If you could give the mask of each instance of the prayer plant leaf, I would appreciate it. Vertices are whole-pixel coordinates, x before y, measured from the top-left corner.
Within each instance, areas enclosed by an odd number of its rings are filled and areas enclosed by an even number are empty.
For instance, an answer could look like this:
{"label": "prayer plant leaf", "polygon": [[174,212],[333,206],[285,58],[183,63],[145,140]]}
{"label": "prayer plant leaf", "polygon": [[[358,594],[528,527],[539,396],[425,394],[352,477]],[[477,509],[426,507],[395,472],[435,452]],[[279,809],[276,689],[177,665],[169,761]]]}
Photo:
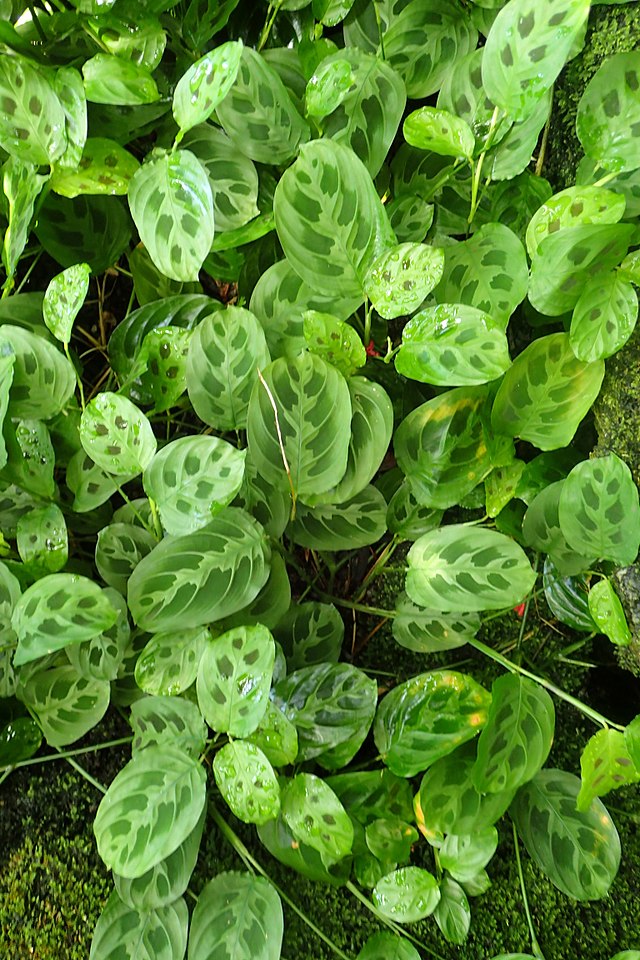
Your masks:
{"label": "prayer plant leaf", "polygon": [[26,569],[36,578],[57,573],[66,565],[68,557],[68,539],[67,528],[63,513],[56,504],[49,504],[41,507],[37,507],[20,517],[17,526],[17,548]]}
{"label": "prayer plant leaf", "polygon": [[309,351],[318,355],[335,367],[346,377],[350,377],[366,364],[366,351],[359,336],[352,326],[339,320],[330,314],[309,310],[303,314],[303,333]]}
{"label": "prayer plant leaf", "polygon": [[14,353],[13,378],[9,393],[10,413],[17,418],[50,419],[61,413],[73,394],[76,382],[73,366],[60,350],[45,338],[21,327],[3,323],[0,327],[0,344],[6,356],[7,345]]}
{"label": "prayer plant leaf", "polygon": [[207,120],[225,98],[236,79],[240,65],[243,49],[242,40],[223,43],[192,64],[179,80],[173,93],[172,110],[175,121],[182,133]]}
{"label": "prayer plant leaf", "polygon": [[554,3],[550,0],[510,0],[495,19],[487,37],[482,65],[483,85],[489,98],[515,121],[523,120],[531,113],[538,100],[555,81],[576,42],[580,38],[588,17],[590,5],[588,0],[562,0]]}
{"label": "prayer plant leaf", "polygon": [[266,582],[269,574],[270,550],[263,528],[245,512],[238,508],[227,507],[205,527],[191,534],[163,539],[151,552],[138,563],[128,582],[128,601],[131,614],[140,628],[153,633],[202,626],[230,615],[247,606],[257,595]]}
{"label": "prayer plant leaf", "polygon": [[481,872],[487,865],[493,856],[498,846],[498,832],[494,826],[488,826],[467,836],[461,836],[453,834],[448,835],[440,848],[439,855],[441,866],[449,872],[453,878],[462,883],[471,880]]}
{"label": "prayer plant leaf", "polygon": [[138,169],[140,165],[134,156],[114,141],[106,138],[91,138],[85,141],[82,154],[76,169],[71,170],[65,167],[56,167],[51,178],[51,188],[60,195],[69,198],[73,198],[81,194],[100,195],[126,195],[131,179]]}
{"label": "prayer plant leaf", "polygon": [[406,580],[406,590],[411,600],[424,607],[443,613],[460,613],[512,607],[524,600],[534,585],[536,576],[522,548],[512,539],[493,530],[465,524],[450,524],[421,536],[413,545],[408,555],[409,568]]}
{"label": "prayer plant leaf", "polygon": [[373,485],[368,485],[351,499],[337,504],[308,506],[302,505],[298,507],[295,518],[287,527],[287,534],[295,544],[312,549],[332,551],[357,549],[379,541],[387,531],[386,519],[387,505],[383,496]]}
{"label": "prayer plant leaf", "polygon": [[547,199],[536,211],[529,222],[526,233],[526,245],[529,256],[533,259],[541,242],[548,236],[568,227],[591,223],[610,224],[619,222],[625,211],[625,200],[624,196],[611,190],[595,186],[583,185],[568,188]]}
{"label": "prayer plant leaf", "polygon": [[454,879],[445,875],[440,882],[440,899],[434,912],[434,917],[443,935],[447,941],[456,944],[462,944],[467,938],[471,922],[471,912],[465,891]]}
{"label": "prayer plant leaf", "polygon": [[147,68],[139,64],[108,53],[99,53],[84,62],[82,69],[86,96],[87,100],[95,103],[128,106],[153,103],[161,97],[154,79]]}
{"label": "prayer plant leaf", "polygon": [[441,386],[472,386],[498,379],[511,365],[507,340],[502,323],[476,308],[462,304],[439,304],[418,313],[410,319],[403,329],[402,342],[395,361],[398,372],[412,379]]}
{"label": "prayer plant leaf", "polygon": [[234,499],[242,484],[246,452],[237,449],[225,441],[215,437],[187,436],[172,441],[156,453],[144,472],[143,481],[145,492],[157,505],[164,529],[172,536],[194,532],[204,526],[229,503]]}
{"label": "prayer plant leaf", "polygon": [[410,777],[427,768],[440,758],[452,752],[462,743],[475,737],[486,722],[491,696],[486,690],[468,675],[448,670],[440,670],[418,675],[396,687],[382,699],[377,711],[374,727],[375,742],[385,764],[397,776]]}
{"label": "prayer plant leaf", "polygon": [[445,110],[432,107],[422,107],[408,115],[403,124],[403,133],[406,141],[413,147],[462,160],[471,160],[475,147],[475,139],[471,129],[465,120]]}
{"label": "prayer plant leaf", "polygon": [[19,160],[36,166],[53,164],[62,154],[66,145],[65,118],[64,109],[49,75],[39,69],[23,56],[4,54],[0,59],[0,99],[2,103],[0,114],[0,146],[11,156]]}
{"label": "prayer plant leaf", "polygon": [[213,765],[213,771],[217,786],[233,814],[245,823],[261,824],[275,818],[280,811],[280,788],[274,771],[267,757],[256,745],[243,741],[233,741],[224,745],[216,754]]}
{"label": "prayer plant leaf", "polygon": [[[152,330],[145,336],[136,358],[137,362],[143,369],[141,379],[154,405],[154,413],[164,412],[174,406],[187,389],[186,371],[188,351],[192,334],[190,330],[169,326]],[[131,389],[131,396],[135,396],[137,392]]]}
{"label": "prayer plant leaf", "polygon": [[419,955],[416,950],[409,941],[387,932],[382,932],[370,936],[355,960],[420,960]]}
{"label": "prayer plant leaf", "polygon": [[283,917],[280,899],[274,888],[266,879],[247,873],[241,874],[225,872],[218,875],[206,885],[200,894],[191,920],[188,949],[188,960],[208,960],[216,956],[233,958],[233,960],[279,960],[283,933]]}
{"label": "prayer plant leaf", "polygon": [[[304,353],[290,360],[281,357],[263,370],[263,380],[255,384],[249,405],[247,420],[248,454],[261,476],[272,485],[285,490],[291,487],[294,494],[304,502],[306,497],[325,493],[339,483],[346,471],[349,447],[351,412],[351,400],[346,380],[336,369],[314,353]],[[289,474],[284,468],[283,450],[287,461]]]}
{"label": "prayer plant leaf", "polygon": [[100,916],[95,928],[88,960],[114,960],[119,957],[123,960],[172,960],[183,957],[187,945],[188,911],[186,903],[182,897],[151,910],[142,912],[129,906],[120,899],[118,892],[114,890]]}
{"label": "prayer plant leaf", "polygon": [[118,617],[118,611],[112,604],[108,594],[96,583],[83,576],[72,574],[56,573],[45,576],[26,589],[14,607],[11,621],[13,629],[18,637],[18,649],[13,660],[16,666],[39,658],[63,648],[69,644],[91,639],[111,627]]}
{"label": "prayer plant leaf", "polygon": [[403,243],[391,248],[378,257],[370,267],[364,279],[364,291],[379,314],[386,319],[393,319],[402,315],[413,313],[423,302],[440,280],[444,266],[444,251],[424,244]]}
{"label": "prayer plant leaf", "polygon": [[94,823],[94,829],[99,853],[105,864],[123,877],[130,879],[139,877],[175,851],[192,832],[198,823],[206,798],[206,777],[203,768],[195,759],[176,747],[163,743],[140,750],[114,778],[98,809]]}
{"label": "prayer plant leaf", "polygon": [[492,699],[487,722],[480,735],[477,748],[477,758],[472,773],[473,782],[480,793],[498,793],[507,790],[514,790],[531,779],[543,767],[552,745],[555,723],[554,703],[546,691],[532,681],[513,674],[507,674],[498,678],[492,685]]}
{"label": "prayer plant leaf", "polygon": [[157,149],[131,179],[128,192],[130,209],[141,239],[153,261],[160,271],[171,279],[184,282],[197,280],[199,271],[212,246],[214,235],[214,218],[213,197],[206,171],[196,156],[186,150],[176,150],[170,153]]}
{"label": "prayer plant leaf", "polygon": [[580,780],[572,774],[560,770],[546,769],[539,772],[534,779],[520,789],[510,808],[510,814],[529,855],[552,883],[568,896],[580,901],[598,900],[606,895],[617,873],[620,860],[620,840],[616,829],[604,805],[595,797],[584,811],[577,810],[576,805],[580,791]]}
{"label": "prayer plant leaf", "polygon": [[543,450],[552,450],[566,446],[571,442],[579,425],[598,395],[604,375],[604,361],[598,360],[588,363],[576,359],[568,334],[554,333],[535,340],[518,356],[507,371],[496,394],[491,417],[494,428],[498,432],[529,441]]}
{"label": "prayer plant leaf", "polygon": [[110,686],[108,681],[80,676],[73,666],[66,665],[38,671],[19,687],[18,693],[33,711],[49,745],[59,748],[70,744],[81,738],[100,722],[110,704]]}
{"label": "prayer plant leaf", "polygon": [[437,880],[431,873],[419,867],[411,866],[396,870],[382,878],[375,886],[372,896],[373,902],[381,914],[390,920],[401,923],[412,923],[423,919],[433,913],[437,906],[441,895]]}
{"label": "prayer plant leaf", "polygon": [[2,262],[9,282],[14,276],[20,259],[28,242],[29,230],[33,217],[36,202],[49,178],[37,173],[36,165],[10,156],[2,166],[2,184],[8,207],[8,222],[2,246]]}
{"label": "prayer plant leaf", "polygon": [[83,411],[80,424],[80,440],[87,455],[103,470],[109,474],[134,476],[146,469],[153,459],[157,444],[149,420],[131,401],[115,393],[103,392],[89,402]]}
{"label": "prayer plant leaf", "polygon": [[153,635],[141,652],[136,662],[135,671],[136,684],[146,693],[159,696],[176,696],[188,689],[196,679],[200,660],[210,637],[208,630],[204,626],[182,630],[176,630]]}
{"label": "prayer plant leaf", "polygon": [[199,663],[197,682],[198,703],[203,716],[214,731],[227,733],[233,737],[244,737],[254,732],[264,715],[271,685],[275,656],[275,644],[270,631],[260,624],[249,626],[241,626],[226,632],[207,643]]}
{"label": "prayer plant leaf", "polygon": [[137,699],[131,706],[130,721],[133,732],[132,752],[134,756],[156,745],[174,747],[197,760],[206,746],[207,727],[196,704],[179,696],[153,695]]}
{"label": "prayer plant leaf", "polygon": [[576,127],[578,137],[587,156],[606,170],[615,173],[634,171],[640,167],[640,57],[636,51],[628,53],[619,53],[606,59],[588,84],[578,104]]}
{"label": "prayer plant leaf", "polygon": [[81,160],[87,136],[87,104],[83,81],[80,71],[72,67],[62,67],[57,70],[54,79],[54,86],[65,115],[66,146],[64,152],[56,161],[56,168],[76,169]]}
{"label": "prayer plant leaf", "polygon": [[618,351],[627,342],[634,330],[638,315],[638,297],[633,284],[621,278],[617,271],[606,274],[600,274],[587,282],[574,308],[569,334],[572,348],[577,358],[586,362],[605,359]]}
{"label": "prayer plant leaf", "polygon": [[50,282],[45,293],[42,307],[44,322],[56,338],[65,344],[69,342],[74,321],[84,302],[89,288],[90,266],[86,263],[79,263],[56,275]]}
{"label": "prayer plant leaf", "polygon": [[628,466],[614,453],[605,456],[583,461],[574,467],[564,482],[560,496],[558,511],[561,530],[570,547],[579,554],[611,560],[623,566],[633,563],[637,556],[640,543],[640,512],[638,491]]}
{"label": "prayer plant leaf", "polygon": [[95,563],[101,577],[110,586],[126,596],[128,579],[140,560],[152,550],[158,541],[147,529],[130,523],[116,522],[103,527],[98,533],[95,552]]}
{"label": "prayer plant leaf", "polygon": [[613,643],[620,646],[626,646],[631,643],[632,637],[621,602],[608,578],[604,577],[590,589],[588,599],[589,611],[594,621],[603,634]]}
{"label": "prayer plant leaf", "polygon": [[354,829],[350,818],[340,801],[328,784],[322,778],[309,774],[299,774],[284,785],[282,793],[282,815],[287,825],[297,840],[316,850],[320,855],[325,866],[329,868],[351,852],[354,836]]}
{"label": "prayer plant leaf", "polygon": [[474,638],[480,627],[481,619],[476,613],[444,614],[418,606],[410,601],[404,592],[397,597],[395,609],[396,614],[392,623],[392,633],[396,642],[401,646],[419,653],[430,653],[458,648]]}
{"label": "prayer plant leaf", "polygon": [[294,604],[279,621],[274,630],[274,637],[280,644],[287,660],[287,666],[291,671],[317,663],[338,661],[342,647],[345,629],[343,620],[334,604],[316,602],[307,602]]}
{"label": "prayer plant leaf", "polygon": [[640,780],[640,771],[636,770],[626,744],[624,732],[604,728],[590,738],[581,755],[581,786],[576,803],[577,811],[584,812],[588,810],[593,799],[604,795],[617,788]]}
{"label": "prayer plant leaf", "polygon": [[386,214],[367,170],[353,151],[331,140],[316,140],[301,148],[298,159],[283,175],[276,189],[274,203],[276,230],[288,261],[301,278],[313,289],[331,289],[336,297],[353,298],[357,304],[363,300],[362,285],[369,268],[382,252],[396,242]]}

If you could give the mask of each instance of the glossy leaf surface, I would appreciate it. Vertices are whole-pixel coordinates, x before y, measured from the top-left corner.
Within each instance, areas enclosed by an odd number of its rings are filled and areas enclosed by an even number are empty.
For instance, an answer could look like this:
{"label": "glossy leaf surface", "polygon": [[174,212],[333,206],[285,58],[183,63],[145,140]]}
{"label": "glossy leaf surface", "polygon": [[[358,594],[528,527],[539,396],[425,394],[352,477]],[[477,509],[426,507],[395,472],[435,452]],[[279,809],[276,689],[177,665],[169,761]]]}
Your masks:
{"label": "glossy leaf surface", "polygon": [[268,759],[256,745],[243,741],[232,741],[223,746],[216,754],[213,769],[217,786],[233,813],[243,822],[261,824],[276,817],[280,810],[280,788],[275,774]]}
{"label": "glossy leaf surface", "polygon": [[248,874],[226,872],[220,874],[208,883],[200,893],[191,921],[188,949],[188,960],[209,960],[214,956],[227,957],[236,960],[279,960],[283,931],[283,915],[279,896],[269,882],[263,878]]}

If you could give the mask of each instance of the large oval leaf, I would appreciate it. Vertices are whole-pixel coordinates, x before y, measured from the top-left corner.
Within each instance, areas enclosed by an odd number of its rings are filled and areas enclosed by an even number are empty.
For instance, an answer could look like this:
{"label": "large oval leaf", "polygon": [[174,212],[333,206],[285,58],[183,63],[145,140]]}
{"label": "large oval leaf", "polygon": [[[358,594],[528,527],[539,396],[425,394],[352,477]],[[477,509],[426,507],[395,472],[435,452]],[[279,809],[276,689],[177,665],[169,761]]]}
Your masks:
{"label": "large oval leaf", "polygon": [[281,178],[274,196],[274,210],[277,233],[287,258],[300,277],[314,289],[330,288],[339,297],[352,297],[359,302],[363,301],[362,285],[368,269],[385,248],[393,245],[395,241],[388,219],[369,174],[363,164],[351,150],[332,141],[316,140],[301,149],[300,156]]}
{"label": "large oval leaf", "polygon": [[24,328],[5,323],[0,326],[0,343],[4,349],[8,346],[15,356],[13,367],[13,378],[9,392],[9,400],[12,417],[49,420],[61,413],[73,394],[76,383],[74,370],[68,359],[48,340]]}
{"label": "large oval leaf", "polygon": [[19,688],[18,693],[36,717],[46,739],[51,746],[58,748],[71,744],[81,738],[100,722],[109,706],[110,686],[108,681],[80,676],[74,667],[66,665],[38,671],[34,674]]}
{"label": "large oval leaf", "polygon": [[547,769],[539,772],[531,782],[521,788],[510,808],[510,812],[520,836],[530,856],[547,877],[566,895],[580,901],[600,899],[606,895],[617,873],[621,853],[618,833],[604,805],[594,797],[586,811],[580,812],[575,808],[580,789],[580,780],[573,775],[559,770]]}
{"label": "large oval leaf", "polygon": [[441,670],[419,675],[396,687],[382,700],[378,708],[374,728],[374,739],[386,765],[398,776],[412,776],[428,767],[441,757],[446,756],[462,743],[475,737],[486,721],[491,695],[470,676],[449,670]]}
{"label": "large oval leaf", "polygon": [[128,195],[131,212],[142,241],[157,268],[169,278],[180,281],[193,281],[198,279],[198,273],[212,245],[214,234],[214,220],[213,199],[207,174],[199,160],[187,150],[176,150],[171,153],[157,152],[137,171],[130,182]]}
{"label": "large oval leaf", "polygon": [[128,600],[131,613],[140,628],[152,632],[201,626],[229,615],[241,609],[252,601],[266,582],[269,570],[270,550],[262,527],[241,509],[228,507],[208,525],[197,532],[180,537],[167,537],[137,565],[128,583]]}
{"label": "large oval leaf", "polygon": [[634,330],[638,314],[638,298],[633,284],[619,277],[617,271],[606,274],[599,274],[587,283],[574,308],[569,335],[572,348],[578,359],[588,362],[607,358],[619,350],[627,341]]}
{"label": "large oval leaf", "polygon": [[192,832],[199,820],[206,798],[206,777],[202,766],[185,752],[165,743],[148,747],[135,755],[113,780],[98,809],[94,823],[94,830],[100,855],[108,867],[126,878],[139,877],[173,852]]}
{"label": "large oval leaf", "polygon": [[295,520],[288,526],[287,531],[293,542],[301,546],[316,550],[332,551],[357,549],[378,542],[387,531],[386,517],[387,505],[383,496],[373,485],[368,485],[349,501],[334,505],[301,506],[297,510]]}
{"label": "large oval leaf", "polygon": [[[259,472],[268,482],[282,489],[289,489],[289,483],[298,498],[304,501],[307,496],[325,493],[338,484],[346,472],[351,414],[351,402],[346,380],[338,371],[315,354],[305,353],[289,361],[281,357],[264,370],[264,381],[254,386],[248,410],[247,425],[249,455]],[[283,450],[290,472],[288,477],[283,462]]]}
{"label": "large oval leaf", "polygon": [[522,548],[510,538],[493,530],[462,524],[452,524],[427,533],[415,542],[408,554],[409,569],[406,580],[406,590],[410,598],[419,605],[443,613],[460,613],[512,607],[524,599],[535,584],[536,576]]}
{"label": "large oval leaf", "polygon": [[134,476],[146,469],[155,454],[157,443],[149,420],[131,401],[115,393],[104,392],[88,403],[83,411],[80,424],[80,440],[85,451],[98,466],[108,474]]}
{"label": "large oval leaf", "polygon": [[188,960],[211,960],[215,957],[226,957],[230,960],[279,960],[283,933],[283,916],[279,895],[266,879],[249,874],[239,874],[226,872],[218,875],[204,887],[199,896],[191,921],[188,950]]}
{"label": "large oval leaf", "polygon": [[48,75],[24,58],[14,54],[3,56],[0,61],[0,98],[2,105],[0,116],[0,144],[5,151],[20,160],[37,166],[51,164],[62,154],[66,146],[65,115],[62,104]]}
{"label": "large oval leaf", "polygon": [[590,81],[579,102],[576,123],[577,134],[587,156],[605,169],[617,173],[636,170],[640,167],[640,107],[640,58],[636,51],[628,53],[620,53],[607,58]]}

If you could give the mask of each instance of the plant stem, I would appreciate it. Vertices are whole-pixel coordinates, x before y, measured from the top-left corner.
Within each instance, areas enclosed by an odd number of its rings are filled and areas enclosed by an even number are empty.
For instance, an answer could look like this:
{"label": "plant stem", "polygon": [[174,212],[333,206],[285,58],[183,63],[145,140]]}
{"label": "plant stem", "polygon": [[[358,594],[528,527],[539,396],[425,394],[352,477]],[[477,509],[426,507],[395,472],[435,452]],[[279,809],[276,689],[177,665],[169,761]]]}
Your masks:
{"label": "plant stem", "polygon": [[542,175],[542,172],[546,155],[551,119],[551,112],[550,112],[545,125],[542,138],[540,150],[536,163],[535,170],[535,175],[539,177]]}
{"label": "plant stem", "polygon": [[368,298],[365,298],[365,311],[364,334],[364,342],[365,348],[369,345],[371,338],[371,319],[372,305]]}
{"label": "plant stem", "polygon": [[90,783],[99,791],[103,794],[107,794],[107,788],[98,781],[70,756],[64,757],[70,765],[75,769]]}
{"label": "plant stem", "polygon": [[262,50],[267,41],[276,17],[282,4],[283,0],[275,0],[269,7],[264,25],[256,48],[259,53]]}
{"label": "plant stem", "polygon": [[529,906],[524,879],[519,848],[519,842],[515,823],[512,821],[514,845],[517,866],[524,908],[527,922],[529,929],[532,949],[535,956],[540,960],[545,960],[544,955],[538,943],[535,932]]}
{"label": "plant stem", "polygon": [[376,18],[379,38],[380,54],[383,61],[386,59],[384,45],[384,32],[377,0],[373,0],[373,4]]}
{"label": "plant stem", "polygon": [[482,169],[485,157],[492,145],[499,118],[500,110],[496,105],[493,112],[484,148],[480,154],[473,175],[472,184],[471,205],[468,220],[469,226],[474,218],[479,202],[478,192],[482,173]]}
{"label": "plant stem", "polygon": [[359,602],[365,594],[369,584],[375,577],[381,574],[387,563],[393,555],[400,541],[394,537],[383,549],[370,569],[367,573],[362,582],[360,590],[356,596],[356,602]]}
{"label": "plant stem", "polygon": [[442,956],[438,954],[417,938],[380,912],[376,906],[366,897],[362,893],[351,881],[347,881],[346,887],[353,896],[357,899],[381,922],[399,936],[410,940],[426,952],[438,960],[446,960]]}
{"label": "plant stem", "polygon": [[313,922],[272,879],[260,864],[251,854],[242,841],[211,803],[208,810],[214,821],[229,844],[235,850],[245,863],[249,864],[262,876],[268,880],[284,901],[309,927],[314,933],[328,945],[333,952],[343,960],[352,960],[333,941],[316,926]]}
{"label": "plant stem", "polygon": [[350,601],[321,592],[318,592],[318,596],[322,599],[340,606],[360,612],[385,618],[394,618],[397,614],[395,610],[388,610]]}
{"label": "plant stem", "polygon": [[37,757],[33,757],[16,763],[4,769],[8,772],[28,766],[34,765],[51,761],[64,759],[130,743],[133,738],[128,736],[88,747],[80,748],[73,750]]}
{"label": "plant stem", "polygon": [[623,732],[625,727],[611,721],[576,698],[567,693],[553,683],[527,670],[511,661],[477,639],[473,638],[467,641],[470,645],[507,669],[512,672],[518,673],[534,681],[577,709],[590,719],[604,727],[609,727]]}
{"label": "plant stem", "polygon": [[597,187],[601,187],[603,186],[615,178],[618,175],[614,172],[608,173],[593,184],[593,186]]}

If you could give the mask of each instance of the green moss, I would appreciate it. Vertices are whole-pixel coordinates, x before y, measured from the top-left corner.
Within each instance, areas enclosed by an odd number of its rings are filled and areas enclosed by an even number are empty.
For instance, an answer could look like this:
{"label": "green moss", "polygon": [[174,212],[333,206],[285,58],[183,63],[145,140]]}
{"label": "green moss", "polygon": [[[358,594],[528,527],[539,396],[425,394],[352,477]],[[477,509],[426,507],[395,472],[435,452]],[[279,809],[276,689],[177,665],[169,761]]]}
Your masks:
{"label": "green moss", "polygon": [[636,3],[593,7],[590,16],[588,30],[583,50],[566,67],[556,83],[544,174],[558,189],[574,184],[577,165],[584,154],[575,131],[575,122],[578,103],[587,84],[604,59],[616,53],[631,51],[640,48],[640,5]]}

